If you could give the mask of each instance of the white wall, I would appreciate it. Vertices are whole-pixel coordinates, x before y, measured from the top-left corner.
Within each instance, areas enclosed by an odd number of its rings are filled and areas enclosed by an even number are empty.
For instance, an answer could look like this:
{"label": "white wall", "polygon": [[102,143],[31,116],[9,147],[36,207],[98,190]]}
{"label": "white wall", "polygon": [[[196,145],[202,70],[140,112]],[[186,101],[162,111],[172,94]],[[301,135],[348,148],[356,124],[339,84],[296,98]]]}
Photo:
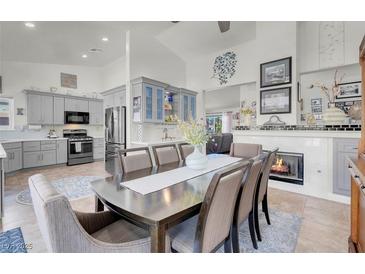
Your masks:
{"label": "white wall", "polygon": [[342,49],[336,53],[341,61],[340,63],[334,62],[324,66],[320,64],[320,53],[319,49],[320,45],[319,28],[320,22],[299,22],[298,25],[299,47],[299,53],[298,58],[300,59],[300,63],[298,69],[301,73],[340,66],[358,63],[358,56],[359,46],[365,32],[365,22],[344,22],[344,33],[343,37],[340,36],[338,40],[334,44],[334,49],[336,46]]}
{"label": "white wall", "polygon": [[240,107],[240,86],[234,86],[230,87],[227,87],[220,89],[212,91],[206,91],[205,105],[205,109],[207,113],[214,112],[219,112],[237,109]]}
{"label": "white wall", "polygon": [[[236,73],[229,81],[227,85],[236,85],[245,83],[256,82],[256,101],[259,102],[259,94],[260,64],[269,61],[291,56],[293,57],[292,94],[292,113],[281,115],[283,120],[289,124],[295,124],[297,119],[296,114],[296,56],[297,52],[296,45],[297,34],[296,29],[296,22],[256,22],[256,39],[249,41],[237,46],[212,54],[194,59],[187,62],[187,85],[189,89],[198,91],[214,89],[221,87],[217,79],[212,79],[212,69],[215,57],[229,50],[233,50],[237,55],[237,61]],[[261,124],[269,118],[267,115],[257,115],[258,124]],[[203,109],[200,107],[197,111],[198,116],[202,116]],[[198,96],[198,101],[201,101],[201,96]],[[198,102],[197,106],[201,106],[201,102]]]}
{"label": "white wall", "polygon": [[[69,91],[74,94],[79,95],[86,93],[100,92],[101,88],[101,84],[100,69],[95,67],[69,66],[65,65],[49,64],[31,63],[11,62],[3,61],[2,64],[3,88],[4,95],[12,97],[15,99],[15,108],[25,108],[25,115],[22,116],[18,115],[15,116],[15,123],[16,129],[21,130],[26,123],[26,114],[27,110],[26,101],[26,96],[23,92],[24,89],[36,89],[42,91],[49,91],[50,87],[57,87],[59,93]],[[77,75],[77,89],[60,88],[60,73],[63,72]]]}
{"label": "white wall", "polygon": [[125,57],[121,57],[119,58],[113,62],[105,66],[100,69],[101,77],[102,91],[105,91],[126,84],[126,62]]}
{"label": "white wall", "polygon": [[[301,92],[301,96],[303,100],[303,109],[302,113],[306,114],[311,112],[311,99],[322,98],[323,111],[327,109],[328,104],[328,100],[326,96],[317,88],[310,89],[309,87],[316,82],[320,82],[327,86],[331,86],[333,84],[333,80],[335,72],[335,69],[329,69],[325,70],[308,73],[302,74],[300,76]],[[354,65],[343,66],[338,69],[338,77],[344,74],[343,83],[361,81],[360,72],[360,68],[359,64],[352,64]]]}

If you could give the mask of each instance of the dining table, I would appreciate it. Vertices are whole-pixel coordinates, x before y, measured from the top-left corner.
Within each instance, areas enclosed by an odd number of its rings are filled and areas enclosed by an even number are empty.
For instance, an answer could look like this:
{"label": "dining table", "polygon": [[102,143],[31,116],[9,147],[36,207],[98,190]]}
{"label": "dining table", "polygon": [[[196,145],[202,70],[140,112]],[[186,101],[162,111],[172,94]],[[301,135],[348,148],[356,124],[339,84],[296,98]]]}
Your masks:
{"label": "dining table", "polygon": [[[190,179],[175,183],[167,187],[144,195],[127,187],[123,186],[128,182],[142,178],[148,179],[151,176],[184,167],[186,163],[183,161],[153,167],[123,174],[119,174],[103,179],[96,180],[90,183],[96,198],[96,211],[104,210],[104,206],[132,223],[149,231],[151,242],[151,252],[166,252],[166,238],[168,229],[198,214],[200,209],[210,182],[216,172],[231,165],[227,165],[200,175]],[[147,179],[145,183],[149,183]],[[229,156],[224,157],[234,158]]]}

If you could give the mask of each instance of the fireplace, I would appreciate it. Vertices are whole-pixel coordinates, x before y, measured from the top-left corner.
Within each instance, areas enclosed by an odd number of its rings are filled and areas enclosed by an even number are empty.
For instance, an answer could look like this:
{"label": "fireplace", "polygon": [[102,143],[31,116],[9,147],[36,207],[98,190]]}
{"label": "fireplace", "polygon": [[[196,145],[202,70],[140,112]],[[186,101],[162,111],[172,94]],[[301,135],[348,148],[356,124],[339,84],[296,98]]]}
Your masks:
{"label": "fireplace", "polygon": [[271,169],[270,175],[270,179],[301,185],[303,185],[304,181],[304,155],[301,153],[285,152],[279,151],[277,154]]}

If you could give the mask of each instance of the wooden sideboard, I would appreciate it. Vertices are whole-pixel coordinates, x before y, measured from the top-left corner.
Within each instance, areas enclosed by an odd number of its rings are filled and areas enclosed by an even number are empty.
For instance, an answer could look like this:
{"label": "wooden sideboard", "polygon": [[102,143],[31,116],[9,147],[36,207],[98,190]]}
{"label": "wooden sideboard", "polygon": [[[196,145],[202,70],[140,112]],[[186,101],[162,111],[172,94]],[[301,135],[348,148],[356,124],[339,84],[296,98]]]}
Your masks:
{"label": "wooden sideboard", "polygon": [[[349,238],[349,252],[365,252],[365,125],[362,126],[361,137],[357,157],[349,158],[349,168],[351,175],[351,234]],[[365,48],[365,35],[359,49],[359,60],[361,68],[362,88],[362,124],[365,120]]]}

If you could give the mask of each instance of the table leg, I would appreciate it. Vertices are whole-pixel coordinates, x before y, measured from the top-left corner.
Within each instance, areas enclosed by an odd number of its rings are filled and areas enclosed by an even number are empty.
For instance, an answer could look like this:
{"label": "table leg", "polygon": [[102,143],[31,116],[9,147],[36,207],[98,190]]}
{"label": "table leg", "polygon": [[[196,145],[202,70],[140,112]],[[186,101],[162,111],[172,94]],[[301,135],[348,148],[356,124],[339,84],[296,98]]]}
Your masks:
{"label": "table leg", "polygon": [[101,201],[96,195],[95,198],[95,212],[105,211],[104,210],[104,205]]}
{"label": "table leg", "polygon": [[165,243],[166,235],[166,229],[165,225],[161,225],[158,224],[150,226],[151,245],[151,252],[154,253],[165,253],[166,251],[166,246],[165,248],[166,242]]}

